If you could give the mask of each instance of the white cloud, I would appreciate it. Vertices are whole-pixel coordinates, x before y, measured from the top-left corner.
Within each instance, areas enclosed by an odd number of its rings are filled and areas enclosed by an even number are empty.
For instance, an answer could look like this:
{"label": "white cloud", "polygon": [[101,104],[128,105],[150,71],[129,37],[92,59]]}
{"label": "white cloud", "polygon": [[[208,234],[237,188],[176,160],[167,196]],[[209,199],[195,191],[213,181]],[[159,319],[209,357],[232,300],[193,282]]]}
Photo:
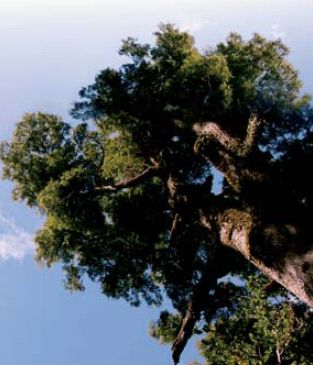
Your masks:
{"label": "white cloud", "polygon": [[180,25],[180,29],[184,31],[188,31],[194,33],[192,32],[197,32],[205,27],[210,22],[207,20],[191,20],[184,22]]}
{"label": "white cloud", "polygon": [[6,216],[4,212],[0,208],[0,260],[10,260],[8,259],[22,260],[25,256],[29,254],[33,254],[34,250],[34,246],[33,237],[30,233],[17,226],[15,222],[11,219]]}
{"label": "white cloud", "polygon": [[278,24],[277,25],[276,23],[271,26],[271,34],[272,38],[276,39],[280,39],[282,40],[286,37],[286,33],[282,31],[281,30]]}

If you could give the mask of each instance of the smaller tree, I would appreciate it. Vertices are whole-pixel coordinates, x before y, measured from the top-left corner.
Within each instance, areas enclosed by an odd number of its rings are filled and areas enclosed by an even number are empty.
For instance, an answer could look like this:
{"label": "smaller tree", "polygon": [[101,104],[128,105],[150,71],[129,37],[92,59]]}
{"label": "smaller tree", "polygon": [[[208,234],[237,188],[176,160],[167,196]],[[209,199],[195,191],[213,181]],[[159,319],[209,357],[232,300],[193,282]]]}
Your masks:
{"label": "smaller tree", "polygon": [[[208,304],[211,314],[205,312],[197,327],[193,329],[193,334],[204,334],[203,339],[198,344],[200,352],[204,357],[207,365],[309,365],[313,363],[313,355],[310,340],[313,336],[313,312],[282,289],[259,273],[250,274],[246,279],[236,280],[232,283],[221,282],[218,290],[228,290],[230,299],[221,306],[221,304],[212,316],[212,303]],[[173,314],[163,311],[158,320],[150,324],[150,335],[158,340],[163,344],[172,344],[179,330],[181,318],[179,314]]]}
{"label": "smaller tree", "polygon": [[286,293],[279,289],[273,297],[269,292],[272,285],[263,277],[258,274],[249,277],[247,285],[243,290],[245,294],[236,297],[229,310],[219,311],[217,316],[208,327],[206,336],[201,342],[199,348],[206,360],[207,365],[213,364],[217,365],[260,364],[275,365],[279,364],[290,365],[308,365],[313,363],[313,355],[309,340],[313,338],[313,313],[300,303],[292,300]]}

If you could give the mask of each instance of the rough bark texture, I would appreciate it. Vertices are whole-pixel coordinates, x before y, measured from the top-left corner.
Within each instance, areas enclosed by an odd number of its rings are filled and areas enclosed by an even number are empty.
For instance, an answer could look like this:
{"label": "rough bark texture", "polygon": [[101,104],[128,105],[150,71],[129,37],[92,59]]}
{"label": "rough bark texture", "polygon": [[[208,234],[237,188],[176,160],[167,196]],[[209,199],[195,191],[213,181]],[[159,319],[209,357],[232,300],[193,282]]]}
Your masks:
{"label": "rough bark texture", "polygon": [[[304,302],[313,307],[313,261],[312,230],[308,219],[305,215],[301,215],[307,223],[299,224],[299,218],[293,210],[296,205],[290,204],[287,220],[286,212],[277,210],[276,215],[277,220],[263,219],[284,200],[292,198],[282,192],[279,186],[275,182],[272,170],[268,169],[255,170],[259,166],[249,166],[244,159],[254,152],[262,122],[253,115],[248,122],[246,136],[242,141],[234,138],[216,124],[211,122],[195,124],[194,130],[198,136],[195,146],[195,152],[201,154],[209,161],[223,174],[234,191],[240,193],[242,200],[246,200],[246,209],[226,209],[218,211],[217,218],[221,243],[238,251],[266,275],[273,280],[279,283]],[[262,209],[266,209],[264,213],[258,214]]]}
{"label": "rough bark texture", "polygon": [[296,228],[288,224],[282,225],[263,225],[254,223],[254,217],[250,214],[246,212],[233,209],[229,209],[220,214],[219,218],[220,234],[220,239],[221,243],[238,251],[248,260],[252,263],[268,277],[282,285],[297,297],[308,305],[313,307],[313,249],[309,244],[300,242],[301,233],[297,232]]}
{"label": "rough bark texture", "polygon": [[[225,200],[222,195],[203,200],[198,207],[200,212],[200,222],[214,233],[216,243],[234,249],[272,280],[280,284],[309,306],[313,306],[313,253],[311,227],[304,211],[288,194],[277,181],[277,176],[266,159],[256,148],[258,136],[262,122],[253,115],[248,122],[246,135],[242,140],[233,137],[223,130],[215,123],[210,122],[202,123],[196,123],[193,128],[198,137],[194,147],[195,153],[201,155],[223,174],[230,186],[239,198],[237,202]],[[189,302],[179,332],[172,346],[172,355],[175,365],[179,362],[180,356],[193,332],[194,327],[202,312],[208,305],[207,301],[199,296],[199,290],[196,290],[194,295]],[[179,224],[182,217],[179,213],[179,206],[187,206],[193,194],[186,194],[186,186],[181,182],[169,177],[167,185],[175,214],[171,234],[171,241],[174,241],[180,229]],[[218,265],[213,262],[210,266],[218,279]],[[281,206],[286,199],[290,200],[290,205],[287,212]],[[211,283],[200,289],[203,294],[209,290]],[[203,278],[210,277],[204,274]]]}

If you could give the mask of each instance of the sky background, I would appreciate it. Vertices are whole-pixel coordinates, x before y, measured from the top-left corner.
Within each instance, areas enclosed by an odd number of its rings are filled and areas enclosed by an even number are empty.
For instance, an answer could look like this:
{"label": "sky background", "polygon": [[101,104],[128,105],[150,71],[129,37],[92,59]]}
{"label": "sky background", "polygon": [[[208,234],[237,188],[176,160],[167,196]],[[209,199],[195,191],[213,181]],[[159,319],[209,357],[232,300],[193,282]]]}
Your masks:
{"label": "sky background", "polygon": [[[98,72],[107,66],[118,67],[123,60],[117,53],[121,39],[132,35],[144,42],[153,42],[153,34],[160,22],[171,22],[192,33],[199,48],[203,49],[224,40],[229,32],[235,31],[248,38],[256,31],[269,38],[281,38],[291,50],[290,60],[299,71],[304,84],[304,91],[313,92],[313,51],[312,0],[115,0],[111,2],[103,0],[0,0],[0,140],[10,139],[15,124],[25,112],[45,111],[61,115],[65,120],[69,120],[68,112],[81,87],[91,83]],[[0,184],[0,339],[1,365],[170,365],[170,352],[168,347],[161,346],[148,336],[148,321],[157,318],[159,310],[143,306],[138,309],[130,308],[126,302],[109,300],[101,296],[96,285],[88,284],[85,292],[72,294],[63,288],[61,270],[57,267],[49,270],[38,266],[33,259],[33,233],[40,227],[42,217],[22,204],[12,202],[10,194],[11,185],[3,180]],[[197,358],[195,345],[191,344],[182,357],[181,365],[185,365]]]}

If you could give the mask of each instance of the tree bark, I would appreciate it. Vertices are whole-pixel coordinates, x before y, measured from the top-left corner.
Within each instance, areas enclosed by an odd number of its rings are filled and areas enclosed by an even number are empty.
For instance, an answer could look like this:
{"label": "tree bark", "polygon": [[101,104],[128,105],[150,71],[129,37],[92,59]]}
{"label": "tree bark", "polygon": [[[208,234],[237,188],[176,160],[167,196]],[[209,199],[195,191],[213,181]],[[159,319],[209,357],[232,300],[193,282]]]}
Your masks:
{"label": "tree bark", "polygon": [[[236,139],[223,130],[215,123],[207,122],[194,125],[194,130],[198,137],[195,146],[195,152],[200,154],[224,175],[232,189],[239,194],[243,208],[221,209],[216,211],[216,217],[218,222],[220,241],[223,245],[233,248],[240,253],[266,275],[283,286],[306,304],[313,307],[313,255],[312,228],[306,213],[300,213],[299,204],[293,201],[292,195],[281,184],[277,184],[278,177],[274,178],[275,172],[268,164],[267,168],[260,168],[259,163],[249,164],[246,158],[254,154],[254,148],[257,144],[261,126],[265,122],[252,115],[248,122],[246,136],[241,140]],[[202,218],[202,223],[210,229],[209,216],[206,223]],[[270,218],[276,215],[275,219]]]}
{"label": "tree bark", "polygon": [[220,242],[224,245],[232,248],[240,253],[248,260],[267,276],[280,284],[309,306],[313,307],[313,249],[310,242],[303,242],[303,238],[308,236],[303,234],[295,227],[289,224],[271,224],[259,222],[255,224],[255,218],[252,214],[242,210],[236,209],[227,209],[219,214],[218,221],[220,236]]}
{"label": "tree bark", "polygon": [[172,358],[175,365],[179,364],[180,357],[187,343],[193,334],[194,327],[199,318],[200,314],[200,308],[196,308],[194,300],[191,300],[188,305],[188,308],[183,319],[180,330],[173,343],[172,348]]}

